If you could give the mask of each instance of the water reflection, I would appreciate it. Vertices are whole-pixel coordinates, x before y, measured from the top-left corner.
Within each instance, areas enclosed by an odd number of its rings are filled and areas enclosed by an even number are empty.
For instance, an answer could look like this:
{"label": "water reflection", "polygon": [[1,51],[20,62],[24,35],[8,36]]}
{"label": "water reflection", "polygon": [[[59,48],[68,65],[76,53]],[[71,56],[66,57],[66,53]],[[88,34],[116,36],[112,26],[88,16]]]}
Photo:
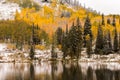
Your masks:
{"label": "water reflection", "polygon": [[29,63],[0,63],[0,80],[120,80],[120,64],[118,63],[107,63],[103,64],[95,63],[84,63],[70,62],[66,63],[60,62],[43,62],[39,63],[33,63],[35,64]]}

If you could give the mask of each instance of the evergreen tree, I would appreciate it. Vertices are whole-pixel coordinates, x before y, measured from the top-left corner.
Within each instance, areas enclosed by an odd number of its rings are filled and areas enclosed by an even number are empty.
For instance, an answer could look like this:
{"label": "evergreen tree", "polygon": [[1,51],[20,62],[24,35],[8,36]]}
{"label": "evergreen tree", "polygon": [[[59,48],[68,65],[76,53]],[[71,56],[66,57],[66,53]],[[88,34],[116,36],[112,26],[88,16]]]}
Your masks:
{"label": "evergreen tree", "polygon": [[103,53],[106,54],[108,54],[112,52],[112,46],[111,42],[110,31],[107,31],[105,35],[104,33],[104,43],[103,48],[104,46],[103,51]]}
{"label": "evergreen tree", "polygon": [[[74,26],[74,24],[71,28],[68,36],[69,36],[70,44],[70,48],[71,58],[76,57],[78,59],[80,55],[82,46],[82,35],[81,26],[80,25],[78,26]],[[77,22],[77,24],[78,24],[78,23]]]}
{"label": "evergreen tree", "polygon": [[35,50],[34,47],[35,49],[34,45],[31,45],[30,48],[30,58],[33,59],[34,59]]}
{"label": "evergreen tree", "polygon": [[91,23],[89,17],[90,16],[87,16],[84,26],[84,47],[86,47],[86,35],[90,34],[88,35],[90,35],[90,39],[92,43],[92,34],[91,27]]}
{"label": "evergreen tree", "polygon": [[116,25],[115,15],[113,15],[113,20],[112,24],[115,28],[114,33],[114,39],[113,48],[114,52],[117,52],[118,50],[119,45],[118,44],[118,35]]}
{"label": "evergreen tree", "polygon": [[30,47],[31,45],[30,50],[30,58],[33,59],[34,58],[35,50],[34,37],[34,25],[33,23],[32,29],[31,42]]}
{"label": "evergreen tree", "polygon": [[110,30],[108,30],[108,42],[110,50],[112,50],[112,43],[111,39]]}
{"label": "evergreen tree", "polygon": [[62,28],[58,27],[58,29],[56,31],[57,45],[61,45],[62,43],[62,36],[63,32]]}
{"label": "evergreen tree", "polygon": [[116,22],[115,15],[113,15],[113,20],[112,24],[115,28],[116,26]]}
{"label": "evergreen tree", "polygon": [[120,32],[119,34],[119,52],[120,50]]}
{"label": "evergreen tree", "polygon": [[63,58],[66,59],[64,58],[68,55],[69,51],[69,42],[70,44],[68,37],[68,32],[69,34],[68,29],[68,25],[66,25],[66,30],[67,31],[63,32],[62,37],[62,46]]}
{"label": "evergreen tree", "polygon": [[76,53],[76,49],[77,43],[75,37],[76,39],[76,33],[75,35],[76,31],[76,26],[72,26],[69,32],[68,37],[70,44],[70,55],[72,59],[74,57]]}
{"label": "evergreen tree", "polygon": [[77,55],[76,55],[78,59],[81,55],[80,52],[81,54],[81,49],[83,46],[82,47],[83,41],[82,28],[79,18],[77,18],[77,22],[75,23],[77,23],[76,28],[77,26],[76,34],[77,44],[78,42],[77,49]]}
{"label": "evergreen tree", "polygon": [[114,52],[117,52],[118,50],[118,45],[119,47],[118,42],[118,36],[116,27],[115,28],[114,40],[114,45],[113,43],[114,47],[113,45]]}
{"label": "evergreen tree", "polygon": [[37,26],[34,25],[33,30],[33,35],[34,33],[33,40],[34,44],[37,45],[39,44],[41,40],[40,40],[38,32],[39,32],[39,28],[37,24]]}
{"label": "evergreen tree", "polygon": [[66,34],[67,36],[69,32],[68,28],[68,24],[66,24]]}
{"label": "evergreen tree", "polygon": [[104,14],[102,14],[102,25],[105,25],[104,16]]}
{"label": "evergreen tree", "polygon": [[63,37],[62,42],[62,50],[63,54],[63,58],[64,60],[67,54],[67,49],[68,47],[66,45],[67,40],[64,32],[62,36]]}
{"label": "evergreen tree", "polygon": [[103,31],[101,25],[99,24],[97,36],[95,49],[95,53],[98,54],[103,54],[103,49],[102,51],[104,43],[103,36]]}
{"label": "evergreen tree", "polygon": [[88,58],[90,58],[90,56],[92,53],[92,45],[89,34],[86,36],[87,45],[86,43],[86,46],[87,50]]}
{"label": "evergreen tree", "polygon": [[53,34],[53,37],[51,49],[51,55],[52,59],[57,58],[57,55],[55,51],[55,36]]}
{"label": "evergreen tree", "polygon": [[107,24],[111,24],[111,22],[109,18],[107,20]]}

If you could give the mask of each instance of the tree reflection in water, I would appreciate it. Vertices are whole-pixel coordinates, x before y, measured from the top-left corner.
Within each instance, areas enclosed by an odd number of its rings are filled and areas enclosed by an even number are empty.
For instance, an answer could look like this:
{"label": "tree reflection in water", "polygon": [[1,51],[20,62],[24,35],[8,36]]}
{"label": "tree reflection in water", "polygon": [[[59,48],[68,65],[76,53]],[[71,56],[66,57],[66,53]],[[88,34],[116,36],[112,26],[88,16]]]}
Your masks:
{"label": "tree reflection in water", "polygon": [[119,64],[115,64],[111,66],[113,67],[111,69],[110,66],[112,64],[93,64],[93,66],[90,62],[90,64],[86,63],[82,64],[84,63],[72,62],[65,63],[58,61],[60,62],[49,62],[33,63],[35,64],[29,63],[19,63],[15,64],[11,63],[0,63],[0,80],[120,80],[120,66]]}
{"label": "tree reflection in water", "polygon": [[30,80],[35,80],[35,79],[34,76],[35,78],[34,71],[34,67],[32,63],[30,63]]}

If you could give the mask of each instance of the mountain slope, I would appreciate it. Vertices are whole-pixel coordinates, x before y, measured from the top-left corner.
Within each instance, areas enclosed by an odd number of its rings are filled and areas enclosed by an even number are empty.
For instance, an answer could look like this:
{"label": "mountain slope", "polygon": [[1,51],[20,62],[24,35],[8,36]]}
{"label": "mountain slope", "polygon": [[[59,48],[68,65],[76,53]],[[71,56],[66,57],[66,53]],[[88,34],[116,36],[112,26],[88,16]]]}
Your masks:
{"label": "mountain slope", "polygon": [[20,12],[20,8],[18,4],[14,3],[9,3],[4,0],[0,0],[0,20],[4,19],[5,20],[10,19],[14,19],[14,18],[16,11],[16,10]]}

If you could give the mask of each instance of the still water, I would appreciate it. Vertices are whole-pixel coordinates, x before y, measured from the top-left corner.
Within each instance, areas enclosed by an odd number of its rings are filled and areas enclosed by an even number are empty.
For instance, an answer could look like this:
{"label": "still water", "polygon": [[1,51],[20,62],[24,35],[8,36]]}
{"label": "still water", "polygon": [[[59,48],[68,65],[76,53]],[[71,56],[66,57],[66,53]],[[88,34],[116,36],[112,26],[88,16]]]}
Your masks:
{"label": "still water", "polygon": [[57,62],[42,62],[40,63],[33,63],[35,64],[29,63],[0,63],[0,80],[120,80],[120,64],[118,63],[87,63],[67,62],[69,63]]}

